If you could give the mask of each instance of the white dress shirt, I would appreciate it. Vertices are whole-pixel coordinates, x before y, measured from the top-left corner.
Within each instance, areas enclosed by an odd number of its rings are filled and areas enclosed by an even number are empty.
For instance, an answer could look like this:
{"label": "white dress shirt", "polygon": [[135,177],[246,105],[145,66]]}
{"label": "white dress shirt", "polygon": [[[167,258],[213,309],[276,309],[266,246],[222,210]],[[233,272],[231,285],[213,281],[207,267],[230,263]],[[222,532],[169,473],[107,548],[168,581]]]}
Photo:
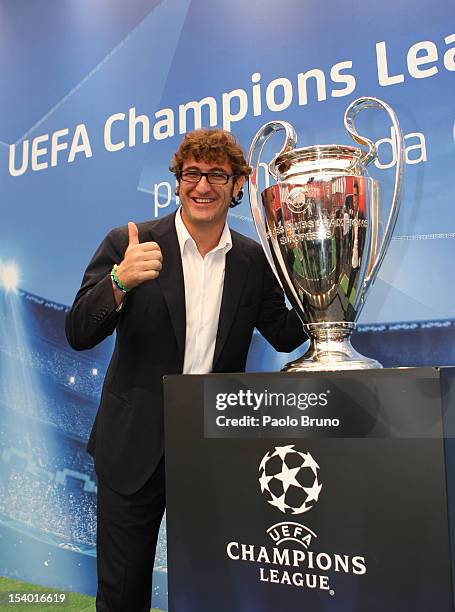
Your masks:
{"label": "white dress shirt", "polygon": [[212,371],[216,339],[224,282],[226,253],[232,248],[232,241],[229,227],[225,225],[217,246],[203,257],[199,252],[195,242],[189,233],[181,217],[181,208],[176,213],[175,220],[176,230],[180,249],[184,280],[186,316],[186,332],[183,374],[205,374]]}

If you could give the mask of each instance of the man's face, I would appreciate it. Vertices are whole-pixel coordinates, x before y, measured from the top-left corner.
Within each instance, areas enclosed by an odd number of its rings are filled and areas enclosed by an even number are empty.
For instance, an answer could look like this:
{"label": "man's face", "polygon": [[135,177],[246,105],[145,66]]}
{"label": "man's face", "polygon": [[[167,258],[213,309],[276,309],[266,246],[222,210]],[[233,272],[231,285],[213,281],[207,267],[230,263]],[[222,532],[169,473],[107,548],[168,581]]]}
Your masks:
{"label": "man's face", "polygon": [[[182,207],[182,219],[194,226],[217,226],[224,224],[232,197],[237,195],[244,181],[243,176],[236,179],[230,178],[225,185],[212,184],[208,182],[207,177],[203,176],[199,182],[195,183],[179,180],[179,196]],[[229,161],[208,162],[203,160],[197,161],[191,157],[185,160],[182,167],[182,171],[193,170],[203,172],[220,172],[228,175],[232,175],[232,167]]]}

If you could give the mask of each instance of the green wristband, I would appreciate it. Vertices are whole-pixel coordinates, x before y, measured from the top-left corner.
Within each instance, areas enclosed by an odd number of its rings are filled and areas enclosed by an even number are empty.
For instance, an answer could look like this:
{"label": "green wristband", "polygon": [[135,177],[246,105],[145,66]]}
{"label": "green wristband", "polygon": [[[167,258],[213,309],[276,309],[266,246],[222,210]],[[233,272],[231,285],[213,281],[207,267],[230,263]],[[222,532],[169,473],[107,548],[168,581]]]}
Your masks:
{"label": "green wristband", "polygon": [[117,288],[123,293],[127,293],[131,290],[128,289],[123,285],[118,277],[117,272],[117,264],[114,264],[110,274],[111,276],[112,281]]}

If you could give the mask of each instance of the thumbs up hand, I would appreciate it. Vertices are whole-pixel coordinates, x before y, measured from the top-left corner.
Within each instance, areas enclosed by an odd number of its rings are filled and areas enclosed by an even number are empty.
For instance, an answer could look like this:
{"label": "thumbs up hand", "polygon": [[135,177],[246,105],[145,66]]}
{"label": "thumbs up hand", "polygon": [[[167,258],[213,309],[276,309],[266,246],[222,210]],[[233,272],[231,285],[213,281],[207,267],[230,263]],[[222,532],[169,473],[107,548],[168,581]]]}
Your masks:
{"label": "thumbs up hand", "polygon": [[139,242],[138,227],[132,222],[128,222],[128,233],[129,241],[123,260],[117,267],[117,275],[123,286],[129,290],[143,283],[144,281],[156,279],[161,271],[162,265],[162,254],[159,245],[155,242]]}

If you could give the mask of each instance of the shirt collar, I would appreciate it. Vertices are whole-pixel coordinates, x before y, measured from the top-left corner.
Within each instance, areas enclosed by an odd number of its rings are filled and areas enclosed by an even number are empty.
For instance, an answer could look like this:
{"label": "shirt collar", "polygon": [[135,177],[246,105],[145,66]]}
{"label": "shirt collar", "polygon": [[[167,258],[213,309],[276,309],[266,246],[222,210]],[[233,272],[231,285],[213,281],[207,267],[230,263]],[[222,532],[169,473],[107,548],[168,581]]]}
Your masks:
{"label": "shirt collar", "polygon": [[[185,225],[181,217],[181,207],[179,207],[175,216],[175,225],[181,256],[183,257],[185,246],[188,242],[194,246],[197,250],[196,244]],[[230,231],[226,222],[225,224],[218,244],[211,252],[223,249],[226,254],[232,247],[232,240]]]}

